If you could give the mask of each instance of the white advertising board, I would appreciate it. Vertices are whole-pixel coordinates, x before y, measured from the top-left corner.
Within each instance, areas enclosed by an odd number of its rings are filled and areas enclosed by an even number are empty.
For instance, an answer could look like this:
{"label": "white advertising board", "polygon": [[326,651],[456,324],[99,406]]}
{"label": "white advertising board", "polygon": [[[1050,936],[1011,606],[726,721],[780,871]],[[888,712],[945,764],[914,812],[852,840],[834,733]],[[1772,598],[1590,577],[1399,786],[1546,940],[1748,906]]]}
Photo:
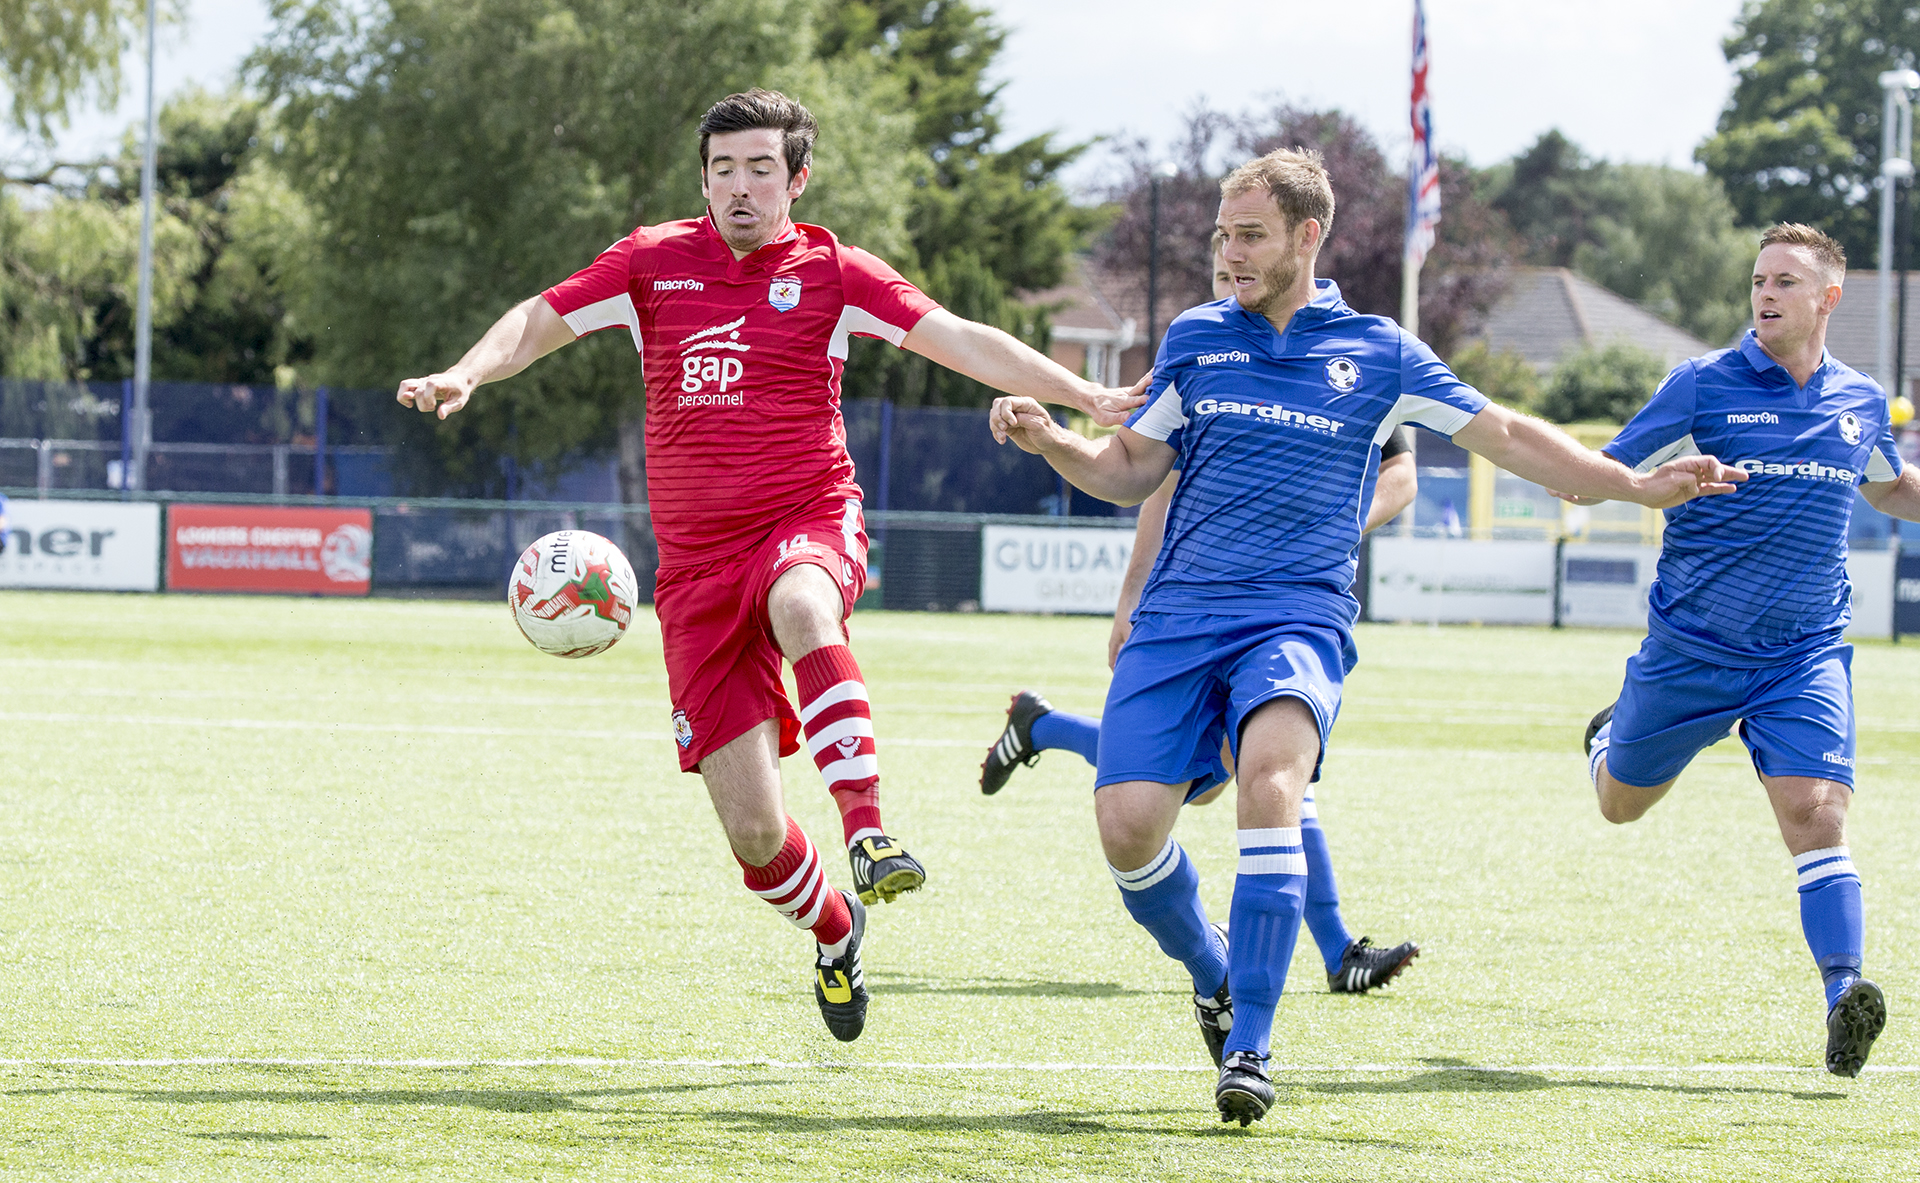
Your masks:
{"label": "white advertising board", "polygon": [[1371,539],[1369,618],[1382,621],[1403,620],[1448,623],[1550,624],[1553,618],[1554,544],[1550,542],[1399,538],[1390,536]]}
{"label": "white advertising board", "polygon": [[1561,621],[1564,626],[1645,629],[1647,620],[1648,591],[1657,574],[1659,547],[1633,544],[1569,543],[1564,549],[1564,567],[1561,597]]}
{"label": "white advertising board", "polygon": [[990,525],[983,527],[982,548],[981,607],[989,611],[1113,614],[1133,546],[1133,529],[1081,527],[1031,527]]}
{"label": "white advertising board", "polygon": [[158,504],[10,498],[8,503],[7,548],[0,556],[0,587],[137,591],[156,591],[159,585],[160,512]]}
{"label": "white advertising board", "polygon": [[1848,577],[1852,585],[1852,622],[1847,631],[1850,636],[1875,637],[1891,637],[1894,604],[1896,551],[1851,552],[1847,561]]}

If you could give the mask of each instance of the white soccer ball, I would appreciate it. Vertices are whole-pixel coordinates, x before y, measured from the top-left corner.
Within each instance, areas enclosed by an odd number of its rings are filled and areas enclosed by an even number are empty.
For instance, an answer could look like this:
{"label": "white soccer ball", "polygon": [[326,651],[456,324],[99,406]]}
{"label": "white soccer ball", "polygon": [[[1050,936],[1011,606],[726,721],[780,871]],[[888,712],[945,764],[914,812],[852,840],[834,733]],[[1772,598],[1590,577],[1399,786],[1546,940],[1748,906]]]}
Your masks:
{"label": "white soccer ball", "polygon": [[516,562],[508,586],[508,602],[519,631],[540,651],[559,657],[580,658],[603,652],[619,640],[633,618],[638,583],[629,561],[609,539],[584,530],[563,530],[544,535],[526,548]]}

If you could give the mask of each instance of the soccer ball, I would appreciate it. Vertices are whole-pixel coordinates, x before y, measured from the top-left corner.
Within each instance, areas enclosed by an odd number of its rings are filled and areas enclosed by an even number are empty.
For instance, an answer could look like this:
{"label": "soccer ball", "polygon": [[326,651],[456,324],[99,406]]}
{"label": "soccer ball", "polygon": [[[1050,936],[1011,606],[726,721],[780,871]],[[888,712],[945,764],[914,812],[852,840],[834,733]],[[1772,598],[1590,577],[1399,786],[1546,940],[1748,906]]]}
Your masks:
{"label": "soccer ball", "polygon": [[638,582],[628,560],[610,540],[585,530],[563,530],[544,535],[525,549],[515,563],[508,587],[508,603],[520,631],[538,650],[557,657],[580,658],[603,652],[620,639],[633,617]]}

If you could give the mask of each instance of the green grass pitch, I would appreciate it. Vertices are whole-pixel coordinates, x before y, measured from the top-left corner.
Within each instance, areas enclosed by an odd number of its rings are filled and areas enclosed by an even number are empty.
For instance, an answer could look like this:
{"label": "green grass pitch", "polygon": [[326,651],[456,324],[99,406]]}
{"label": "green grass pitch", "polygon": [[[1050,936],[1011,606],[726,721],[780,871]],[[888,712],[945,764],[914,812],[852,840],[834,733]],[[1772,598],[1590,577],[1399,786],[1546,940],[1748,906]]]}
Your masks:
{"label": "green grass pitch", "polygon": [[[743,890],[698,780],[676,772],[656,629],[646,618],[608,655],[570,663],[535,654],[494,604],[4,593],[0,608],[0,1177],[42,1179],[1343,1179],[1869,1180],[1919,1177],[1920,827],[1913,804],[1920,763],[1920,652],[1864,643],[1855,656],[1862,768],[1850,843],[1867,882],[1869,971],[1886,989],[1893,1018],[1860,1081],[1827,1077],[1818,981],[1799,933],[1791,868],[1759,789],[1734,744],[1712,748],[1647,820],[1615,829],[1596,816],[1577,746],[1582,724],[1613,695],[1635,638],[1623,633],[1366,627],[1319,796],[1351,925],[1383,941],[1420,938],[1427,952],[1385,992],[1333,996],[1305,938],[1275,1028],[1278,1105],[1251,1130],[1221,1126],[1181,974],[1125,916],[1097,851],[1085,764],[1054,752],[991,800],[976,791],[977,766],[1014,688],[1039,687],[1064,709],[1098,713],[1105,684],[1105,620],[859,613],[852,627],[874,697],[888,824],[930,867],[926,890],[872,911],[866,957],[873,1011],[858,1044],[833,1043],[813,1008],[807,940]],[[1209,908],[1224,917],[1234,864],[1231,801],[1188,812],[1177,834],[1200,863]],[[797,759],[784,768],[791,809],[829,849],[839,828],[815,770]]]}

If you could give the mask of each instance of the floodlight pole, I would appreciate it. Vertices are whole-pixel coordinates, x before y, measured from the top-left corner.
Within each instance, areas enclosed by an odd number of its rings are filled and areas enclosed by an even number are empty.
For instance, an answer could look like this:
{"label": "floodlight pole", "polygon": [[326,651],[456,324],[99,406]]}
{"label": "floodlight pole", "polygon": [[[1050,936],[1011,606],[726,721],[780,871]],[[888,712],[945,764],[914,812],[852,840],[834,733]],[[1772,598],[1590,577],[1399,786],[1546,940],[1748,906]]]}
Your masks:
{"label": "floodlight pole", "polygon": [[1177,175],[1178,167],[1169,162],[1159,162],[1150,168],[1150,233],[1147,300],[1146,333],[1147,364],[1150,370],[1155,361],[1157,347],[1156,334],[1158,270],[1159,259],[1160,181]]}
{"label": "floodlight pole", "polygon": [[1884,92],[1881,179],[1876,374],[1889,398],[1898,394],[1901,376],[1895,373],[1894,338],[1892,320],[1894,295],[1893,286],[1896,186],[1913,178],[1911,92],[1920,88],[1920,74],[1908,68],[1882,72],[1877,79]]}
{"label": "floodlight pole", "polygon": [[139,250],[136,318],[131,471],[123,474],[123,488],[145,490],[148,453],[152,440],[149,394],[151,376],[153,208],[156,167],[157,120],[155,102],[155,55],[156,0],[147,0],[147,59],[146,126],[141,177],[142,222]]}

